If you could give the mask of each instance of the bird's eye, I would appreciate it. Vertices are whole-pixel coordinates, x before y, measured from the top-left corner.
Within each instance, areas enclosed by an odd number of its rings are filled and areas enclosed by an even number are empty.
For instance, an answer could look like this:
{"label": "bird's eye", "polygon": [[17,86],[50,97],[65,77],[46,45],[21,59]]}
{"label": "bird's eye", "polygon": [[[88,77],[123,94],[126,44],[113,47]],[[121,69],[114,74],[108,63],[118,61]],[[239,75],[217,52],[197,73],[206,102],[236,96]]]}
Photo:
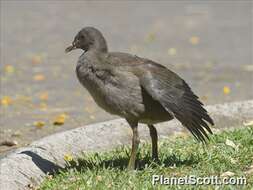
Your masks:
{"label": "bird's eye", "polygon": [[84,39],[84,36],[82,35],[81,34],[80,39]]}

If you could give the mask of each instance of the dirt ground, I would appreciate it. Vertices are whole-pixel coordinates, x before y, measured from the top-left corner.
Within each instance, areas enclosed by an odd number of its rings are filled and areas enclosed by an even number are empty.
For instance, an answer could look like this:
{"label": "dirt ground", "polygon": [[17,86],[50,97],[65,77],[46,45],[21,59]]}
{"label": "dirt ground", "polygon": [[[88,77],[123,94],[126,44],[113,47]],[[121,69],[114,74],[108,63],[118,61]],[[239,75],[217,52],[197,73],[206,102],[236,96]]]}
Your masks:
{"label": "dirt ground", "polygon": [[[188,82],[194,91],[206,105],[248,99],[253,99],[253,66],[252,57],[253,12],[252,1],[223,1],[217,2],[207,1],[203,3],[195,1],[159,1],[155,2],[149,1],[136,2],[132,1],[52,1],[1,1],[1,26],[0,55],[1,81],[0,96],[1,100],[0,111],[0,143],[6,141],[16,141],[17,146],[0,146],[0,156],[20,146],[24,146],[32,141],[53,133],[70,129],[91,123],[108,120],[116,117],[106,113],[96,105],[85,89],[79,84],[75,75],[75,64],[82,51],[78,50],[66,55],[63,51],[72,41],[76,33],[84,26],[94,26],[102,31],[107,40],[110,50],[127,52],[151,59],[164,65],[176,72]],[[58,121],[60,125],[54,125]]]}

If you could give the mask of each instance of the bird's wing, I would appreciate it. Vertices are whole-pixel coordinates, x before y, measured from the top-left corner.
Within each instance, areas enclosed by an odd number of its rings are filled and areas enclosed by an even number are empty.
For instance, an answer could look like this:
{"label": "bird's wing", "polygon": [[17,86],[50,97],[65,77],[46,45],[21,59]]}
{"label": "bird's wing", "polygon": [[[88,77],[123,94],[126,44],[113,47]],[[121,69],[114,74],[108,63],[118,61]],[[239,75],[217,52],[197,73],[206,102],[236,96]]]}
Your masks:
{"label": "bird's wing", "polygon": [[208,137],[207,133],[205,129],[212,134],[212,132],[207,123],[214,125],[213,121],[208,114],[206,110],[202,107],[203,105],[198,99],[198,98],[192,91],[186,82],[173,72],[162,66],[158,64],[154,63],[149,63],[142,67],[138,70],[136,70],[140,79],[140,83],[143,89],[152,96],[152,98],[160,102],[160,103],[168,112],[176,117],[193,135],[196,139],[205,142]]}
{"label": "bird's wing", "polygon": [[147,59],[141,58],[135,55],[127,54],[129,53],[115,52],[111,52],[107,54],[106,60],[109,65],[118,66],[135,66],[143,64],[145,64],[145,63]]}

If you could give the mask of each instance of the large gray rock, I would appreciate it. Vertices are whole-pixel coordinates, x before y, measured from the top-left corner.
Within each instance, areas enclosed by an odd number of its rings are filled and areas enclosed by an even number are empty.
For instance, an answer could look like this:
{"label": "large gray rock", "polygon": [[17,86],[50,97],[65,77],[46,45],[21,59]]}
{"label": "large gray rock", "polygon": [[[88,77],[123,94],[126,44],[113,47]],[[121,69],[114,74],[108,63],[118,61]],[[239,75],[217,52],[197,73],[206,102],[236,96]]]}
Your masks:
{"label": "large gray rock", "polygon": [[[115,120],[89,125],[75,129],[55,134],[34,142],[30,146],[18,149],[0,160],[0,189],[7,190],[27,189],[29,184],[37,185],[40,183],[47,173],[51,173],[65,167],[64,155],[71,154],[77,156],[84,152],[95,151],[108,150],[120,145],[130,144],[131,136],[131,129],[123,119]],[[223,129],[243,126],[243,122],[253,119],[253,100],[209,106],[206,107],[215,122],[215,128],[223,130]],[[160,137],[167,137],[183,130],[186,130],[175,120],[156,125]],[[150,136],[147,129],[148,128],[141,124],[139,128],[141,136],[141,139],[146,139]]]}

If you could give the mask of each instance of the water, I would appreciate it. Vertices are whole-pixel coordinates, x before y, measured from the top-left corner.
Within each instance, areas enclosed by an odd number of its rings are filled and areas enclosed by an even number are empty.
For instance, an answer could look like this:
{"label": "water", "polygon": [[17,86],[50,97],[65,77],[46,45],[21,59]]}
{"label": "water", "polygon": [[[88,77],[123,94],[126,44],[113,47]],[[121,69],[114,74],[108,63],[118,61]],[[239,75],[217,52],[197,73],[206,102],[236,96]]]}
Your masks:
{"label": "water", "polygon": [[[63,51],[72,41],[75,34],[84,26],[95,26],[102,31],[108,42],[110,50],[128,52],[151,59],[167,66],[185,79],[205,104],[212,104],[240,100],[253,99],[252,78],[252,1],[231,2],[227,1],[213,3],[211,1],[203,3],[191,1],[177,3],[173,1],[143,2],[125,1],[121,2],[111,1],[86,2],[76,1],[1,1],[1,88],[0,97],[7,96],[11,97],[13,101],[10,106],[0,106],[0,139],[18,140],[20,147],[46,135],[92,123],[111,119],[116,117],[108,114],[95,105],[88,93],[78,82],[75,75],[75,63],[82,51],[77,50],[67,55]],[[56,126],[52,124],[56,116],[65,112],[68,116],[63,126]],[[45,121],[45,126],[40,129],[36,128],[33,123],[37,121]],[[13,148],[0,146],[0,155]],[[228,86],[232,92],[226,95],[223,92],[223,86]],[[6,72],[6,65],[10,65],[14,68],[14,72]],[[33,80],[39,75],[43,75],[45,79],[39,81]],[[48,98],[43,99],[40,95],[47,92]],[[36,64],[36,57],[40,60]]]}

